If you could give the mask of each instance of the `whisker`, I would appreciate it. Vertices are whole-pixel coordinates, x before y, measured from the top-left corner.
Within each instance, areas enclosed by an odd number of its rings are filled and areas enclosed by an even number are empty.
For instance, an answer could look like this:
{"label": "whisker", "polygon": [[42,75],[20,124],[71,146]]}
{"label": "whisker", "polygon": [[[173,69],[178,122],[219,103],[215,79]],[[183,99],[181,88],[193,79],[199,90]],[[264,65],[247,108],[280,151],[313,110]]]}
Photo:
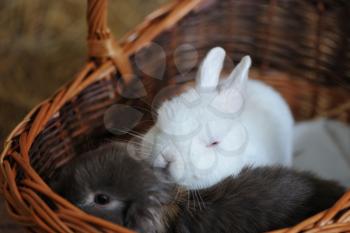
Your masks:
{"label": "whisker", "polygon": [[203,199],[199,190],[197,190],[197,193],[200,201],[202,205],[202,208],[205,209],[206,208],[205,203]]}
{"label": "whisker", "polygon": [[138,109],[146,111],[150,113],[154,113],[154,114],[158,115],[157,111],[153,109],[153,106],[145,101],[141,99],[140,101],[146,105],[147,107],[148,105],[148,108],[140,107],[142,106],[137,106],[136,109]]}
{"label": "whisker", "polygon": [[196,210],[196,204],[197,200],[196,199],[195,190],[193,191],[191,191],[191,197],[193,201],[193,209]]}
{"label": "whisker", "polygon": [[[202,209],[200,207],[200,203],[198,199],[197,192],[195,189],[193,192],[194,199],[195,205],[197,201],[199,209]],[[196,209],[196,204],[195,207]]]}
{"label": "whisker", "polygon": [[206,207],[207,209],[206,204],[203,198],[200,193],[200,191],[198,191],[199,195],[200,198],[203,205],[204,210]]}

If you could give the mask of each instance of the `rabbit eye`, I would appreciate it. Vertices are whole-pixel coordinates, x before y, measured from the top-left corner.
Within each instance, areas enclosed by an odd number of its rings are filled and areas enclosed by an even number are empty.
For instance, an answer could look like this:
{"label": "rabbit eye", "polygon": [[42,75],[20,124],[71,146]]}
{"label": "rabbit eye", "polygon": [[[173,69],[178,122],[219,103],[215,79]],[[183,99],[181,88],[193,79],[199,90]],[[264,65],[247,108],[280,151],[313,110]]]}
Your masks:
{"label": "rabbit eye", "polygon": [[219,141],[215,141],[211,142],[211,143],[207,145],[207,147],[211,147],[215,146],[219,144]]}
{"label": "rabbit eye", "polygon": [[97,194],[96,196],[95,194],[94,201],[95,203],[99,205],[105,205],[109,203],[110,203],[110,197],[108,195],[104,194]]}

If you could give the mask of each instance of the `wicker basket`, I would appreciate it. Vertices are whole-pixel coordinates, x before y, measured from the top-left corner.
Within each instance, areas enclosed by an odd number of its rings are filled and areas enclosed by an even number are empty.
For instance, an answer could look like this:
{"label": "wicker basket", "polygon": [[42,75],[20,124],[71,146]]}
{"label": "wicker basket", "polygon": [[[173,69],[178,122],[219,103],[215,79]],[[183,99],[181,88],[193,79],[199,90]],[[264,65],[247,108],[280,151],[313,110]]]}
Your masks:
{"label": "wicker basket", "polygon": [[[175,50],[183,67],[194,59],[193,54],[184,49],[178,50],[179,45],[190,44],[197,52],[198,60],[202,59],[205,54],[210,48],[219,45],[225,48],[233,61],[238,61],[243,54],[251,54],[255,67],[254,78],[262,79],[277,88],[289,103],[297,120],[308,119],[318,116],[327,116],[350,123],[350,1],[346,0],[240,0],[179,0],[171,2],[149,15],[141,25],[117,42],[113,38],[107,26],[107,0],[88,0],[88,18],[89,32],[88,36],[89,58],[87,63],[72,81],[57,91],[50,99],[46,100],[32,110],[7,138],[1,158],[1,189],[6,201],[6,207],[12,217],[32,232],[130,232],[129,230],[86,214],[54,193],[45,182],[63,165],[78,153],[79,144],[88,137],[93,138],[97,135],[106,135],[103,118],[105,111],[115,103],[127,104],[144,110],[144,120],[134,129],[140,131],[150,126],[145,123],[152,118],[148,110],[159,90],[169,86],[167,96],[181,89],[189,80],[186,75],[179,75],[179,65],[174,62]],[[277,232],[350,232],[350,191],[329,210],[318,214],[290,229],[282,229]],[[137,68],[141,66],[150,68],[159,62],[159,54],[151,54],[152,42],[163,48],[166,67],[163,78],[154,78]],[[142,79],[146,95],[133,98],[124,96],[125,90],[131,90],[140,83]],[[44,200],[49,199],[59,207],[58,211],[51,210]]]}

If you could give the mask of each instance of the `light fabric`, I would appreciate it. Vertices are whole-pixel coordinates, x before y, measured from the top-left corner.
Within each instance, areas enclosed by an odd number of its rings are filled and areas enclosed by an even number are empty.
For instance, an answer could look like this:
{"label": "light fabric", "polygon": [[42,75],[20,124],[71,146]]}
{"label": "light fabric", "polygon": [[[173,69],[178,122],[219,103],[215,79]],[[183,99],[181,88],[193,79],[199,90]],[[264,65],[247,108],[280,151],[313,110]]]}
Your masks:
{"label": "light fabric", "polygon": [[300,170],[309,170],[324,178],[333,179],[338,181],[345,186],[350,187],[350,126],[346,125],[343,123],[333,120],[329,120],[323,118],[315,120],[297,123],[295,128],[294,147],[294,159],[293,166]]}

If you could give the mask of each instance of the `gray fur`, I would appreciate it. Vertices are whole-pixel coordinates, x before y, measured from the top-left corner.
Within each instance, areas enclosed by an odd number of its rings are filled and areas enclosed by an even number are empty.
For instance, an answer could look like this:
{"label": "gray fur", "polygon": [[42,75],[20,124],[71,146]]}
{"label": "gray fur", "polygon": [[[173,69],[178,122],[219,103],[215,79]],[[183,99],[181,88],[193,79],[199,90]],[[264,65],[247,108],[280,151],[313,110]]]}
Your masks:
{"label": "gray fur", "polygon": [[[244,168],[238,175],[227,178],[216,185],[207,189],[175,192],[181,190],[174,184],[167,182],[162,173],[157,173],[143,161],[137,161],[128,155],[125,143],[104,145],[96,150],[83,154],[74,160],[62,169],[59,179],[52,183],[52,187],[61,195],[88,213],[92,214],[142,233],[160,233],[164,232],[175,233],[258,233],[291,226],[315,214],[332,206],[337,201],[346,190],[334,182],[320,179],[309,173],[296,171],[288,168],[276,167]],[[120,204],[111,210],[107,210],[82,204],[87,195],[94,191],[105,192]]]}
{"label": "gray fur", "polygon": [[[209,232],[232,233],[255,233],[268,231],[292,226],[307,218],[332,206],[344,193],[345,189],[334,182],[330,181],[322,180],[307,172],[298,172],[289,168],[277,167],[267,167],[253,168],[247,167],[240,172],[236,177],[229,177],[217,185],[205,190],[200,190],[201,199],[196,196],[194,191],[190,191],[190,199],[189,203],[184,203],[183,208],[184,210],[180,216],[178,222],[176,232],[187,233],[202,233]],[[198,204],[198,200],[203,200],[200,205]],[[205,206],[201,210],[198,206]]]}
{"label": "gray fur", "polygon": [[[64,167],[60,173],[59,177],[51,183],[52,188],[59,194],[83,210],[88,213],[113,222],[117,224],[123,225],[140,232],[162,232],[165,225],[162,221],[162,206],[172,200],[172,186],[164,182],[160,182],[158,175],[150,167],[143,163],[136,161],[127,153],[126,144],[120,143],[113,143],[104,145],[95,150],[83,154],[76,158]],[[95,205],[88,205],[83,202],[87,196],[96,191],[108,195],[121,204],[110,210],[107,210]]]}

